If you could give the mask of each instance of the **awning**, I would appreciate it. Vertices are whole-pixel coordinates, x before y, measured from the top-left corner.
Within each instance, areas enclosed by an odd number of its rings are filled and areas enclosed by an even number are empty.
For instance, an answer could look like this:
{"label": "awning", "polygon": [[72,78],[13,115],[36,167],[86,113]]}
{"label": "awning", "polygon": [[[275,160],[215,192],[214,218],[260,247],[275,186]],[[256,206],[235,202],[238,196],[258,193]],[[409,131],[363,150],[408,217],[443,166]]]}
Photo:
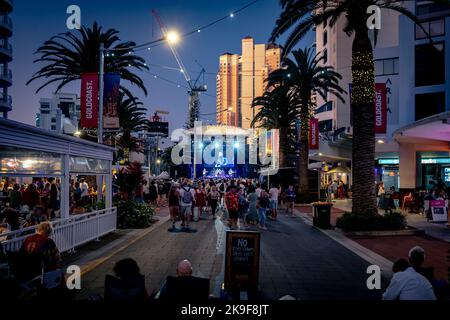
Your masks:
{"label": "awning", "polygon": [[393,135],[397,141],[406,142],[416,142],[416,140],[421,140],[426,139],[438,141],[443,141],[447,142],[450,141],[450,111],[447,111],[416,121],[415,122],[400,128],[395,131]]}
{"label": "awning", "polygon": [[345,167],[336,167],[330,170],[325,172],[327,174],[341,173],[344,174],[351,174],[351,170],[349,168]]}

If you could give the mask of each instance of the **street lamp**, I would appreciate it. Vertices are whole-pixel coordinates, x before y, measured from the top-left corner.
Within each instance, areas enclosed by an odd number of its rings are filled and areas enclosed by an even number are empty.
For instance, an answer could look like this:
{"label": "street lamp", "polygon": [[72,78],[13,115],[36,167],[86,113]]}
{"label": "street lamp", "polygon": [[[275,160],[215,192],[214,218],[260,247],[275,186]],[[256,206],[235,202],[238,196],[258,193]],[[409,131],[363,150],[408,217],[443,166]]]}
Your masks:
{"label": "street lamp", "polygon": [[167,32],[166,37],[167,40],[170,45],[176,44],[179,40],[179,35],[176,31],[172,30],[172,31]]}

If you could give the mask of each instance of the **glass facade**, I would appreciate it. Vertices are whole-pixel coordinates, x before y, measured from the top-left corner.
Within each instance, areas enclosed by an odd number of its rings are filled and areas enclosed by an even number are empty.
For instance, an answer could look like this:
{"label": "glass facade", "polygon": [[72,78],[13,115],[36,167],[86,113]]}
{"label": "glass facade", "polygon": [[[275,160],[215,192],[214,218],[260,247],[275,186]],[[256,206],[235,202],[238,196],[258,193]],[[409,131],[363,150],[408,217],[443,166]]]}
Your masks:
{"label": "glass facade", "polygon": [[36,151],[19,149],[0,146],[0,174],[5,175],[23,175],[46,176],[57,176],[62,175],[62,159],[61,155]]}

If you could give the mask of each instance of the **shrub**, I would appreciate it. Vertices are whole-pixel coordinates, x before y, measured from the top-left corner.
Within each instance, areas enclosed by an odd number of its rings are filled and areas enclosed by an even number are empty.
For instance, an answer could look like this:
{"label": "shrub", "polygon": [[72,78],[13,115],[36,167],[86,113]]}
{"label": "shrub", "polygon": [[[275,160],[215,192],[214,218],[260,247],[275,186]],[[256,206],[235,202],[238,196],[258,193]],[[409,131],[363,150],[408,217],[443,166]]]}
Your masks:
{"label": "shrub", "polygon": [[118,217],[117,218],[117,224],[119,229],[134,228],[145,228],[151,225],[151,222],[154,214],[154,210],[146,204],[142,204],[131,201],[121,201],[116,204]]}
{"label": "shrub", "polygon": [[337,220],[336,226],[346,231],[380,231],[401,230],[406,227],[406,221],[405,216],[400,213],[396,212],[388,213],[382,215],[364,215],[360,214],[346,213]]}

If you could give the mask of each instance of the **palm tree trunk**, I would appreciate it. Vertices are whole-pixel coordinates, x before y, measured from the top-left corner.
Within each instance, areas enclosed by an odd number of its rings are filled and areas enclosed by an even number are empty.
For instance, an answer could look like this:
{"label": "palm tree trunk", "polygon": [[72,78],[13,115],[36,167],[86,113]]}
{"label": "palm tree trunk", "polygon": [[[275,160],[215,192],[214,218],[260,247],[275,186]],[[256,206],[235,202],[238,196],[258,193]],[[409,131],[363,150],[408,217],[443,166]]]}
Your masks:
{"label": "palm tree trunk", "polygon": [[281,126],[279,130],[279,166],[280,168],[284,168],[287,166],[286,161],[286,157],[287,143],[288,139],[287,137],[288,131],[288,127],[286,126]]}
{"label": "palm tree trunk", "polygon": [[375,145],[374,118],[374,70],[372,46],[368,36],[367,29],[364,25],[356,30],[352,46],[352,88],[351,103],[353,131],[352,165],[353,183],[352,187],[353,203],[352,212],[358,214],[377,214],[375,191],[375,178],[374,167]]}
{"label": "palm tree trunk", "polygon": [[308,104],[309,100],[309,97],[302,97],[302,104],[300,116],[301,117],[300,132],[300,154],[298,163],[299,183],[297,192],[300,202],[309,202],[309,141],[309,108]]}

